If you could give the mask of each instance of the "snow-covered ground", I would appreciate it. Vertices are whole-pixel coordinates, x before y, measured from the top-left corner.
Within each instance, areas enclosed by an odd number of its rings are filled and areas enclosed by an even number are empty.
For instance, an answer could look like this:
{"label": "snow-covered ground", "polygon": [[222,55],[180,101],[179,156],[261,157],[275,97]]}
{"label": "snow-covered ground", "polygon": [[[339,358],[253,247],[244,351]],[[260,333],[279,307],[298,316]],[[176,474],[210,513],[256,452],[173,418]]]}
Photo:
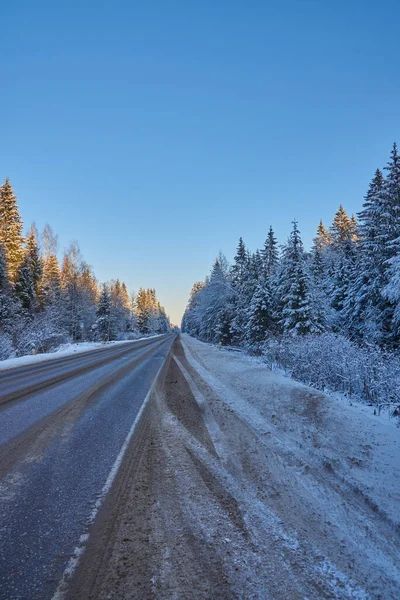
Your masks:
{"label": "snow-covered ground", "polygon": [[[105,348],[117,345],[121,345],[147,339],[148,337],[129,340],[106,342],[90,342],[72,343],[64,344],[54,351],[47,353],[32,355],[25,355],[20,357],[8,359],[0,361],[0,371],[2,371],[17,367],[29,365],[47,361],[62,357],[81,353],[101,348]],[[155,338],[159,336],[151,336]]]}
{"label": "snow-covered ground", "polygon": [[155,391],[140,433],[134,437],[117,486],[111,490],[112,497],[93,537],[71,598],[150,598],[160,600],[217,598],[221,600],[400,600],[400,430],[386,416],[374,417],[372,408],[325,395],[268,369],[262,362],[237,352],[225,351],[183,335],[175,343],[164,383]]}
{"label": "snow-covered ground", "polygon": [[263,560],[263,548],[271,547],[265,536],[275,535],[275,551],[281,556],[282,570],[298,574],[303,569],[303,576],[310,571],[303,581],[305,598],[308,576],[320,581],[320,598],[400,598],[400,431],[387,415],[375,416],[372,407],[351,402],[339,396],[328,396],[279,374],[270,371],[259,361],[241,354],[224,351],[184,335],[182,339],[187,362],[194,370],[190,373],[186,369],[186,376],[198,403],[202,406],[209,433],[225,469],[224,475],[230,482],[252,536],[260,545],[259,559]]}

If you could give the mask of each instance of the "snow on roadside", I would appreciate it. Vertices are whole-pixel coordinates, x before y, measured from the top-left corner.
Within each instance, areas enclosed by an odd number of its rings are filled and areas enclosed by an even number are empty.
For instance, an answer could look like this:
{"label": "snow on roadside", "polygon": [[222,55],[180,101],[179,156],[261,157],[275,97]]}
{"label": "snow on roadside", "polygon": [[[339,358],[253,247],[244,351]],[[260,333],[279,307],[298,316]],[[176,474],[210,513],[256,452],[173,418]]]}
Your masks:
{"label": "snow on roadside", "polygon": [[[265,491],[261,488],[268,504],[282,520],[291,535],[314,550],[321,558],[320,573],[331,580],[331,586],[337,580],[343,591],[334,592],[334,598],[398,598],[400,587],[400,568],[394,557],[399,556],[400,470],[400,431],[393,420],[389,421],[387,415],[375,416],[371,407],[337,396],[328,395],[270,370],[261,360],[238,353],[227,352],[184,335],[182,338],[186,359],[212,392],[236,419],[243,421],[254,436],[237,433],[234,439],[240,441],[241,436],[245,440],[242,467],[246,474],[249,461],[259,461],[253,472],[264,474]],[[346,593],[346,578],[353,576],[362,586],[352,585]],[[255,500],[246,509],[251,512]]]}
{"label": "snow on roadside", "polygon": [[[291,378],[281,373],[273,372],[258,358],[239,353],[228,352],[184,335],[183,339],[188,359],[212,388],[216,389],[253,427],[257,427],[262,432],[266,428],[266,409],[277,409],[277,418],[282,423],[281,427],[282,433],[293,429],[293,415],[290,399],[293,394],[300,399],[302,392],[319,403],[323,399],[323,404],[319,409],[324,425],[318,432],[318,423],[310,422],[315,434],[324,435],[325,457],[329,443],[331,457],[352,450],[354,455],[365,445],[367,454],[374,454],[374,469],[370,471],[366,469],[350,469],[351,475],[362,487],[374,492],[384,506],[389,505],[392,496],[398,500],[390,511],[394,520],[399,521],[400,479],[400,432],[395,419],[389,419],[387,413],[382,412],[380,416],[374,414],[374,408],[361,402],[351,401],[340,393],[325,394]],[[357,463],[364,464],[368,462],[359,457],[354,456],[352,467]],[[290,440],[285,443],[297,446],[297,441],[291,430]],[[272,389],[276,395],[273,403],[270,393]],[[269,392],[268,399],[264,397]],[[330,432],[331,438],[327,437]]]}
{"label": "snow on roadside", "polygon": [[147,339],[150,337],[160,337],[158,335],[139,338],[132,340],[128,340],[105,342],[92,342],[70,343],[61,345],[59,348],[51,352],[47,353],[32,355],[25,355],[20,357],[8,359],[0,361],[0,372],[14,368],[48,361],[66,356],[83,353],[93,350],[115,346],[122,345]]}

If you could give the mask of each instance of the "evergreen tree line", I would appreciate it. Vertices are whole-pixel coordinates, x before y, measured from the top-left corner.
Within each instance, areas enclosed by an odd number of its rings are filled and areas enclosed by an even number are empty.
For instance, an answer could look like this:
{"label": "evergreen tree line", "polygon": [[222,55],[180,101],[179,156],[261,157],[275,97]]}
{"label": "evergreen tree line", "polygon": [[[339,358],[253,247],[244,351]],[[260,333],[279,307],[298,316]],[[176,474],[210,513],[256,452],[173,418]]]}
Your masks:
{"label": "evergreen tree line", "polygon": [[158,300],[154,289],[141,289],[137,295],[129,295],[125,284],[117,279],[99,286],[92,269],[83,259],[77,244],[73,242],[66,250],[60,265],[57,251],[58,241],[50,226],[46,225],[40,237],[34,224],[24,237],[23,224],[15,194],[7,178],[0,188],[0,359],[33,351],[46,351],[66,341],[130,339],[142,334],[164,333],[170,330],[169,320]]}
{"label": "evergreen tree line", "polygon": [[205,341],[246,346],[253,346],[283,335],[291,337],[320,334],[326,332],[340,334],[359,344],[373,343],[388,349],[397,348],[400,338],[400,156],[394,143],[389,160],[383,171],[377,169],[366,194],[362,208],[357,217],[348,215],[342,205],[338,208],[331,226],[327,228],[320,220],[310,252],[305,252],[297,222],[293,222],[292,230],[286,243],[280,249],[271,226],[263,248],[251,254],[240,237],[233,263],[230,267],[223,256],[219,256],[205,282],[198,282],[193,286],[182,323],[182,330]]}

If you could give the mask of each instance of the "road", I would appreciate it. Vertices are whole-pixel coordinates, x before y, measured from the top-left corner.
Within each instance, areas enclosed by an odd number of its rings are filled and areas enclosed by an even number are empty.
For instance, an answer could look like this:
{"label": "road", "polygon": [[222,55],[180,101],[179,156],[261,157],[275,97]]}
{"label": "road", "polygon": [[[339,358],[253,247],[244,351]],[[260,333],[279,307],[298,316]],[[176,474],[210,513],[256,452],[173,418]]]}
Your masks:
{"label": "road", "polygon": [[269,370],[261,362],[235,352],[227,352],[182,335],[175,342],[164,372],[151,399],[148,411],[125,456],[124,462],[97,516],[85,552],[62,600],[208,600],[398,600],[400,596],[400,530],[399,525],[400,491],[399,432],[393,423],[373,415],[371,407],[333,398]]}
{"label": "road", "polygon": [[0,372],[0,600],[30,600],[51,598],[79,539],[86,530],[89,517],[147,394],[172,344],[174,336],[168,335],[152,339],[119,345]]}

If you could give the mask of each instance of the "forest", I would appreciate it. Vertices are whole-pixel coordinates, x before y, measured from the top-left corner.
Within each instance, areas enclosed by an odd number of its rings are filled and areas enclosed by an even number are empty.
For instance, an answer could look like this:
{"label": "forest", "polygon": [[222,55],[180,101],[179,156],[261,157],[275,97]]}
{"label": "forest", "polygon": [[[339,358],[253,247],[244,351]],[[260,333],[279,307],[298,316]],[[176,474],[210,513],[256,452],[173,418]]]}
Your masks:
{"label": "forest", "polygon": [[320,220],[310,251],[305,250],[297,221],[292,222],[292,230],[286,243],[279,247],[272,226],[261,250],[251,253],[241,238],[231,267],[223,255],[218,256],[206,281],[194,283],[182,323],[182,330],[204,341],[230,346],[239,346],[264,355],[266,360],[285,368],[295,377],[317,387],[343,391],[374,402],[382,398],[390,402],[399,399],[400,363],[397,352],[400,339],[400,157],[395,142],[384,170],[376,169],[357,217],[348,215],[344,207],[340,205],[329,228]]}
{"label": "forest", "polygon": [[23,223],[15,194],[10,182],[8,178],[0,188],[0,360],[33,352],[46,352],[68,342],[134,339],[141,336],[170,332],[170,322],[165,310],[160,304],[154,289],[140,289],[137,294],[129,294],[126,285],[118,279],[99,285],[92,269],[83,258],[76,242],[70,244],[63,254],[61,264],[58,258],[58,238],[47,223],[39,236],[35,223],[31,225],[27,234],[23,236]]}

